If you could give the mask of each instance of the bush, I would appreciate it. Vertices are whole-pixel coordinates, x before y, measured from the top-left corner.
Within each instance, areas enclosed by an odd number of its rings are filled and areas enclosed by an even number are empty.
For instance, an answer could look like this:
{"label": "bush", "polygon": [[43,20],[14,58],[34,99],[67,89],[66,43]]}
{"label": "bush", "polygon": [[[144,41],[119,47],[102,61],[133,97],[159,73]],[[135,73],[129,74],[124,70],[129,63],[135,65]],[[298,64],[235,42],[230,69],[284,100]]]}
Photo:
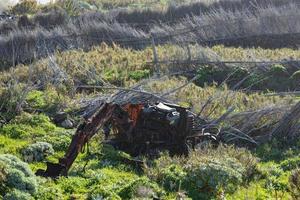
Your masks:
{"label": "bush", "polygon": [[188,196],[193,199],[206,199],[215,198],[220,191],[228,193],[233,193],[240,184],[251,182],[257,173],[257,165],[258,159],[251,154],[248,150],[231,146],[220,145],[218,148],[208,147],[199,151],[194,151],[190,152],[189,157],[171,157],[163,153],[160,158],[154,161],[154,165],[145,169],[145,172],[149,178],[157,182],[167,190],[173,192],[177,192],[181,190],[186,191]]}
{"label": "bush", "polygon": [[[102,197],[105,199],[121,199],[121,197],[119,197],[119,192],[121,192],[122,188],[126,187],[135,181],[139,179],[139,175],[138,177],[135,173],[130,172],[126,172],[123,170],[117,170],[116,168],[108,167],[99,169],[95,169],[93,166],[92,169],[87,170],[85,174],[86,178],[91,181],[91,184],[89,184],[89,192],[90,196],[94,198],[98,197]],[[112,198],[115,197],[117,198]]]}
{"label": "bush", "polygon": [[288,170],[292,170],[300,167],[300,158],[298,157],[294,157],[296,158],[292,158],[282,161],[280,164],[281,168],[286,171]]}
{"label": "bush", "polygon": [[52,145],[48,143],[44,142],[38,142],[33,144],[32,144],[21,151],[22,155],[25,162],[38,162],[43,161],[46,157],[54,154],[54,151]]}
{"label": "bush", "polygon": [[21,2],[17,4],[13,7],[12,6],[11,12],[16,15],[33,14],[38,11],[38,5],[36,0],[22,0]]}
{"label": "bush", "polygon": [[[27,164],[21,161],[21,160],[14,156],[7,154],[2,154],[4,155],[0,155],[0,166],[2,166],[2,171],[4,171],[4,173],[2,173],[2,178],[4,181],[2,188],[6,188],[5,189],[6,196],[3,196],[7,199],[13,199],[14,197],[18,197],[22,195],[25,199],[29,199],[26,197],[30,197],[30,195],[34,195],[36,193],[37,189],[37,184],[35,175],[33,173]],[[23,199],[22,197],[18,199]]]}
{"label": "bush", "polygon": [[63,192],[69,194],[87,194],[88,192],[88,188],[89,180],[81,177],[69,176],[71,177],[60,177],[58,181],[58,183]]}
{"label": "bush", "polygon": [[32,200],[34,199],[30,194],[22,192],[23,191],[17,190],[13,189],[15,190],[13,190],[9,192],[4,196],[4,200]]}
{"label": "bush", "polygon": [[47,142],[52,145],[54,150],[57,151],[65,151],[68,147],[71,142],[72,132],[67,130],[58,130],[52,133],[47,134],[40,138],[39,139],[40,141]]}
{"label": "bush", "polygon": [[5,169],[5,165],[4,164],[0,162],[0,194],[4,194],[4,193],[7,189],[5,182],[6,182],[7,173]]}
{"label": "bush", "polygon": [[56,126],[52,123],[51,122],[49,117],[43,114],[36,115],[32,115],[27,113],[23,113],[19,116],[18,116],[12,121],[8,124],[4,125],[0,130],[2,132],[7,136],[11,137],[12,138],[22,138],[33,137],[42,136],[46,134],[55,130]]}
{"label": "bush", "polygon": [[121,197],[116,194],[115,192],[111,191],[108,190],[103,187],[99,186],[97,186],[97,187],[93,189],[93,190],[89,195],[89,199],[96,200],[100,199],[115,200],[121,200]]}
{"label": "bush", "polygon": [[295,169],[297,170],[292,171],[291,176],[289,178],[289,184],[291,195],[293,198],[294,199],[300,199],[300,169]]}
{"label": "bush", "polygon": [[243,178],[243,174],[245,171],[244,167],[236,159],[227,157],[223,158],[204,157],[196,161],[190,160],[185,168],[187,175],[184,185],[184,187],[187,191],[190,197],[194,199],[208,199],[217,196],[220,191],[228,193],[233,193],[242,182]]}
{"label": "bush", "polygon": [[[56,184],[54,180],[50,179],[41,178],[37,178],[38,184],[41,186],[37,188],[39,189],[35,195],[35,198],[39,200],[60,200],[64,199],[63,191],[61,189],[58,184]],[[66,196],[65,198],[67,198]]]}
{"label": "bush", "polygon": [[12,119],[18,114],[20,114],[21,109],[20,106],[22,101],[23,103],[23,96],[26,95],[26,90],[27,90],[25,85],[21,84],[14,83],[10,83],[8,88],[0,88],[0,104],[4,106],[2,106],[0,107],[0,111],[2,118],[6,120],[6,121],[10,121]]}
{"label": "bush", "polygon": [[44,93],[42,91],[34,90],[32,91],[31,91],[27,94],[26,101],[28,103],[29,107],[40,109],[44,108],[46,106],[46,102],[44,97]]}
{"label": "bush", "polygon": [[63,107],[68,99],[67,97],[61,98],[60,97],[59,93],[53,88],[49,87],[44,90],[45,91],[34,90],[30,91],[27,95],[26,97],[27,109],[35,111],[36,110],[45,112],[51,114],[55,113]]}
{"label": "bush", "polygon": [[126,185],[123,188],[122,187],[118,193],[121,198],[124,199],[151,199],[156,198],[161,195],[161,191],[157,185],[155,184],[150,182],[149,179],[145,178],[139,178]]}
{"label": "bush", "polygon": [[284,174],[285,175],[283,171],[279,166],[272,162],[268,163],[268,165],[264,166],[263,165],[260,169],[262,173],[263,177],[261,177],[266,179],[265,182],[264,187],[268,192],[268,193],[272,195],[272,192],[275,192],[276,199],[278,198],[277,195],[281,194],[279,193],[283,194],[287,191],[288,187],[287,180],[286,182]]}
{"label": "bush", "polygon": [[150,70],[146,69],[144,70],[138,70],[131,72],[129,72],[128,76],[129,78],[134,80],[137,81],[138,81],[142,79],[146,78],[150,76]]}
{"label": "bush", "polygon": [[185,158],[179,157],[174,157],[176,156],[170,157],[169,154],[166,152],[162,152],[159,158],[149,162],[148,163],[146,167],[145,165],[144,172],[150,179],[155,181],[161,183],[164,178],[164,176],[169,170],[168,168],[171,166],[178,166],[182,166],[185,164],[186,160]]}
{"label": "bush", "polygon": [[163,186],[166,189],[170,191],[176,192],[180,190],[181,185],[184,181],[185,178],[187,174],[186,173],[181,166],[172,164],[168,167],[164,169],[162,169],[161,176],[160,180],[159,181]]}
{"label": "bush", "polygon": [[108,145],[104,144],[101,150],[103,152],[101,152],[103,156],[101,160],[102,160],[100,164],[103,166],[110,166],[108,165],[115,166],[123,163],[124,159],[131,159],[131,156],[128,154],[124,152],[117,150],[112,146],[110,145]]}

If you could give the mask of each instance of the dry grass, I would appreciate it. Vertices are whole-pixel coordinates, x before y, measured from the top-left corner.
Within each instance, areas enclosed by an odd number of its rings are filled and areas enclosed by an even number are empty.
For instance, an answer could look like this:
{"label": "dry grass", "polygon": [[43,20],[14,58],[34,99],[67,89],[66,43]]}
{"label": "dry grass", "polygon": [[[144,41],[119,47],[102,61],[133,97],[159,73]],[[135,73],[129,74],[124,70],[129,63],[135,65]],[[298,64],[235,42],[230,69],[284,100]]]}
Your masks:
{"label": "dry grass", "polygon": [[[179,10],[172,12],[172,16],[177,16],[178,20],[173,23],[164,23],[148,28],[144,28],[132,26],[131,21],[125,17],[120,12],[117,16],[112,16],[100,14],[85,14],[79,17],[76,17],[71,20],[65,20],[65,15],[58,11],[57,18],[50,14],[42,14],[34,18],[36,28],[26,28],[13,25],[10,27],[6,24],[0,25],[3,29],[0,32],[8,34],[0,36],[0,60],[2,65],[18,63],[30,62],[36,58],[43,57],[58,50],[63,51],[76,48],[81,48],[86,50],[103,42],[111,44],[114,42],[126,47],[144,48],[152,43],[149,41],[150,33],[156,36],[156,43],[163,44],[167,42],[174,43],[182,40],[202,43],[208,45],[223,43],[227,45],[246,46],[259,46],[272,48],[281,47],[297,47],[300,28],[299,20],[298,5],[291,2],[282,6],[282,0],[280,3],[268,6],[259,3],[253,12],[253,6],[249,9],[244,8],[232,10],[233,9],[225,9],[225,4],[218,10],[208,12],[194,13],[190,10],[197,9],[197,6],[190,5],[173,8]],[[140,22],[136,21],[145,18],[150,18],[151,11],[141,11],[140,17],[138,13],[131,13],[129,18],[133,18],[135,24]],[[159,18],[153,21],[159,21],[166,18],[155,13],[153,15]],[[119,24],[118,16],[126,22],[130,22],[129,24]],[[292,34],[285,37],[280,34]],[[188,31],[192,28],[196,29],[193,31]],[[51,25],[51,28],[46,26]],[[199,28],[203,26],[206,28]]]}

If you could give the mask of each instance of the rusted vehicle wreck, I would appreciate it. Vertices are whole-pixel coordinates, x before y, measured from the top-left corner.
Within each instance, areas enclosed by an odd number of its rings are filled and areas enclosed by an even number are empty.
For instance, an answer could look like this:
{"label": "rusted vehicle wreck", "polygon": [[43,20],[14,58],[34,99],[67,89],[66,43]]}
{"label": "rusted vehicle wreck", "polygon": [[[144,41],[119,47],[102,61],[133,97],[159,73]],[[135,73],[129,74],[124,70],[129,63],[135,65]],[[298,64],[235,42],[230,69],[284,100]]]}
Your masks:
{"label": "rusted vehicle wreck", "polygon": [[206,141],[215,142],[217,141],[216,135],[198,129],[195,125],[195,114],[185,108],[178,105],[160,102],[156,103],[146,103],[132,104],[130,103],[121,105],[113,103],[102,102],[94,114],[83,122],[78,128],[64,157],[60,159],[58,164],[47,163],[47,171],[38,170],[37,174],[42,176],[55,177],[62,175],[67,175],[68,171],[75,160],[77,156],[93,136],[102,130],[105,135],[105,143],[109,143],[116,148],[135,156],[142,154],[151,154],[163,150],[167,150],[174,154],[187,154],[190,146],[194,147],[196,145]]}

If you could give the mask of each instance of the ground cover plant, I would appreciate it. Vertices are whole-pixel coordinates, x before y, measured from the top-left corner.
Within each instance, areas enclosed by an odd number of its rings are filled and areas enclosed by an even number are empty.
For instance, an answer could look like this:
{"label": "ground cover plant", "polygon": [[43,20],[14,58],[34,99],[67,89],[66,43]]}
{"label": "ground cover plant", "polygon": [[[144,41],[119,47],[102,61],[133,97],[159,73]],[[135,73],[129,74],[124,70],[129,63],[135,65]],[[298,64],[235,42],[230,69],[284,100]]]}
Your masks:
{"label": "ground cover plant", "polygon": [[[298,1],[261,1],[254,5],[252,1],[239,1],[189,2],[185,5],[175,2],[176,6],[168,7],[171,1],[112,1],[100,0],[76,1],[68,0],[45,6],[32,5],[25,1],[11,9],[18,15],[27,14],[12,22],[0,22],[0,45],[5,44],[0,50],[0,199],[7,200],[57,199],[61,200],[128,199],[228,199],[232,200],[261,199],[296,200],[300,198],[300,149],[298,109],[299,101],[297,94],[290,94],[299,88],[299,49],[274,47],[290,47],[288,40],[297,45],[294,37],[282,40],[282,44],[275,44],[268,40],[271,48],[266,48],[265,41],[249,39],[246,43],[256,45],[244,48],[242,42],[203,46],[194,42],[187,45],[181,39],[195,40],[206,37],[200,30],[184,38],[183,34],[169,41],[157,40],[154,56],[152,43],[139,46],[121,44],[120,39],[143,39],[151,33],[157,36],[165,36],[180,28],[186,29],[206,23],[214,27],[207,32],[207,37],[216,38],[220,36],[238,37],[242,31],[248,30],[247,35],[255,34],[249,28],[258,27],[258,34],[270,33],[278,34],[297,31]],[[163,98],[187,108],[208,125],[215,128],[222,139],[218,145],[207,143],[189,149],[185,156],[164,151],[135,157],[104,143],[105,137],[102,130],[92,138],[73,164],[67,177],[63,176],[53,179],[34,175],[41,169],[45,169],[47,162],[57,163],[64,155],[78,126],[103,99],[107,100],[124,93],[145,101],[147,95]],[[151,30],[131,24],[145,19],[145,15],[150,20],[162,22],[153,26]],[[95,37],[82,39],[62,37],[65,33],[80,34],[79,30]],[[143,161],[141,168],[125,161],[136,159]],[[13,50],[8,48],[13,40],[14,45],[25,44]],[[229,23],[236,16],[240,26]],[[282,124],[291,126],[278,133]],[[210,129],[201,127],[204,134]],[[109,42],[98,36],[109,37]],[[88,9],[99,13],[86,13]],[[160,63],[153,63],[156,57]],[[251,17],[254,21],[246,23]],[[175,19],[174,23],[166,22]],[[116,12],[112,20],[112,12]],[[115,10],[121,8],[128,10]]]}
{"label": "ground cover plant", "polygon": [[[16,198],[57,199],[67,199],[71,198],[84,199],[100,198],[115,199],[151,198],[172,199],[181,197],[194,199],[203,198],[220,198],[225,195],[230,199],[244,199],[252,191],[258,189],[257,196],[274,198],[279,195],[287,199],[292,195],[297,195],[297,183],[292,182],[297,166],[297,145],[283,152],[277,143],[268,144],[255,151],[242,150],[232,146],[221,146],[216,149],[212,148],[191,153],[189,157],[171,157],[164,153],[156,160],[151,160],[148,165],[142,173],[123,163],[118,157],[126,156],[110,147],[100,145],[101,138],[94,138],[90,148],[92,153],[81,155],[72,169],[68,178],[61,178],[55,181],[38,177],[35,178],[39,186],[34,194],[15,191],[5,183],[5,191],[14,191],[12,194],[5,192],[7,198],[14,194]],[[73,106],[72,94],[62,88],[61,84],[71,88],[75,84],[65,80],[56,86],[56,82],[49,81],[46,87],[42,87],[38,90],[32,90],[26,94],[23,110],[8,123],[4,124],[1,129],[1,153],[16,155],[23,160],[32,161],[29,165],[33,171],[45,166],[45,160],[54,161],[63,154],[69,143],[73,132],[57,126],[51,120],[58,108],[68,110]],[[271,97],[255,94],[248,94],[241,92],[235,92],[231,95],[232,91],[225,87],[211,86],[202,88],[193,84],[176,93],[171,98],[177,99],[179,103],[191,106],[198,113],[204,103],[211,97],[216,97],[215,104],[210,104],[202,111],[202,115],[208,118],[216,118],[226,112],[227,108],[234,105],[239,108],[238,112],[263,109],[267,106],[290,105],[294,98]],[[104,45],[90,52],[74,51],[57,54],[56,61],[60,69],[66,70],[67,75],[85,84],[97,84],[97,82],[83,82],[88,79],[89,70],[80,73],[76,72],[76,66],[80,67],[83,64],[96,70],[102,75],[106,68],[106,59],[116,67],[122,69],[124,60],[122,54],[126,57],[130,56],[131,60],[147,59],[147,56],[151,57],[151,50],[143,52],[126,50],[119,47],[111,48]],[[177,85],[187,83],[186,77],[174,77],[151,81],[144,88],[157,93],[163,93],[173,88]],[[141,70],[152,69],[131,63],[126,66],[129,73],[125,73],[122,83],[112,80],[121,80],[118,70],[114,70],[110,75],[116,79],[105,79],[112,84],[129,86],[139,79],[130,79],[130,72]],[[4,86],[13,72],[20,84],[25,83],[28,75],[26,71],[29,66],[21,65],[2,74],[2,83]],[[46,81],[45,77],[51,77],[45,67],[50,61],[40,60],[36,65],[42,68],[32,80],[39,81]],[[272,60],[283,55],[281,51],[272,52],[268,57],[268,50],[259,49],[253,50],[258,56],[265,56]],[[54,155],[48,153],[44,154],[36,144],[43,144],[47,142],[53,147]],[[278,167],[280,173],[269,179],[267,174],[272,172],[264,172],[269,165]],[[225,59],[231,49],[220,47],[214,47]],[[160,56],[166,52],[171,52],[172,47],[160,48]],[[241,58],[242,50],[235,54],[229,54],[233,57]],[[78,94],[74,97],[76,101],[82,99],[82,95]],[[96,58],[100,51],[104,60]],[[93,92],[83,94],[91,97],[94,96]],[[270,155],[278,152],[273,159]],[[200,177],[204,182],[198,183]],[[228,96],[227,100],[221,97],[224,96]],[[52,148],[45,144],[48,150]],[[37,157],[27,155],[42,155]],[[55,95],[52,93],[59,94],[60,98]],[[169,66],[164,69],[169,71]],[[175,56],[177,51],[173,50]],[[199,189],[203,193],[198,193]],[[116,55],[112,56],[114,51]],[[272,160],[276,160],[276,164]]]}

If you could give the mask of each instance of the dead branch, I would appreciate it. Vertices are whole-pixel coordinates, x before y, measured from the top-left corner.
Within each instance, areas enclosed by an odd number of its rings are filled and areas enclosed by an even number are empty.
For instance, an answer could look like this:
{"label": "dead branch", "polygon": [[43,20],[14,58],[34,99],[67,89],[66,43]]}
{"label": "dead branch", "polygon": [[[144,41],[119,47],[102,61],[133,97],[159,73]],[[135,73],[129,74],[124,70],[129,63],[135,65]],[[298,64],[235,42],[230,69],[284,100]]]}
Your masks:
{"label": "dead branch", "polygon": [[180,90],[185,87],[192,83],[196,80],[198,79],[198,75],[197,75],[194,77],[186,83],[180,86],[179,87],[169,91],[159,97],[164,97],[168,96],[173,93],[174,93],[179,90]]}
{"label": "dead branch", "polygon": [[127,88],[118,87],[108,86],[94,86],[86,85],[83,85],[75,87],[78,89],[95,89],[112,90],[118,90],[122,91],[131,92],[140,93],[146,95],[154,96],[158,98],[162,99],[162,98],[154,94],[140,90],[138,90]]}
{"label": "dead branch", "polygon": [[291,110],[286,113],[279,123],[272,131],[269,139],[277,138],[278,139],[282,139],[293,138],[297,135],[295,135],[296,127],[298,127],[299,123],[300,115],[300,102],[298,102],[295,106],[291,108]]}
{"label": "dead branch", "polygon": [[212,122],[211,124],[213,124],[217,125],[226,119],[235,109],[235,107],[230,107],[222,116]]}

